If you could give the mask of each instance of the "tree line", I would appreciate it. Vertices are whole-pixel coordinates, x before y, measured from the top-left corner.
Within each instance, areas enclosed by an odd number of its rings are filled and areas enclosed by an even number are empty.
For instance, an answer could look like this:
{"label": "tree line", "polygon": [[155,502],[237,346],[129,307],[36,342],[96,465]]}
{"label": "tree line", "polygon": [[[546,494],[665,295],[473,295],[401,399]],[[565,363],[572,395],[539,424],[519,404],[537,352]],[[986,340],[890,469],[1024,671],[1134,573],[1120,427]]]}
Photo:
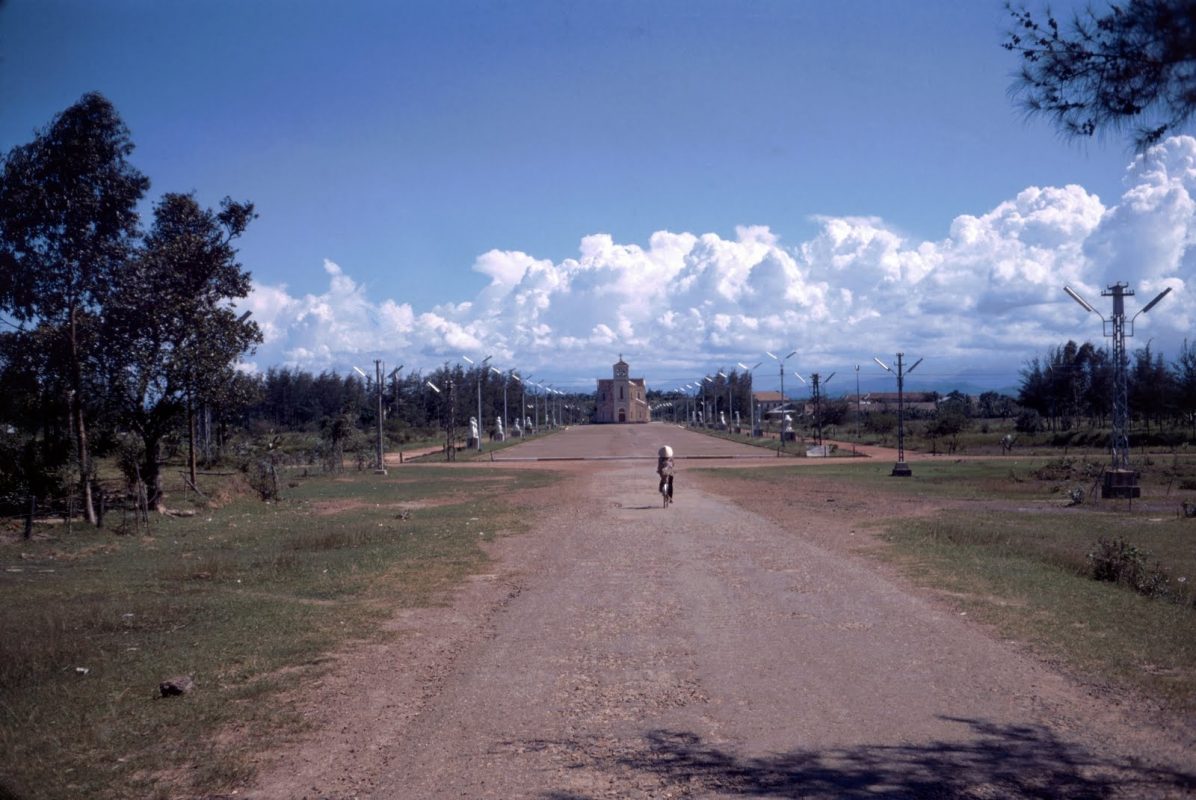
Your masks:
{"label": "tree line", "polygon": [[146,507],[163,509],[163,467],[169,457],[185,454],[194,483],[198,460],[219,460],[238,433],[318,432],[337,453],[376,426],[380,399],[387,435],[400,442],[466,424],[476,413],[480,390],[483,435],[494,430],[496,418],[532,420],[536,426],[592,415],[590,395],[551,396],[489,368],[446,364],[430,373],[392,371],[378,388],[371,378],[282,367],[251,375],[237,367],[262,339],[257,324],[233,306],[251,290],[250,273],[238,262],[235,244],[256,216],[253,204],[225,198],[217,209],[204,208],[192,194],[168,193],[158,198],[147,221],[137,212],[151,184],[129,161],[135,145],[114,106],[99,93],[89,93],[58,115],[29,142],[0,155],[0,503],[9,511],[33,500],[70,496],[90,523],[97,521],[96,458],[114,456],[131,485],[144,486]]}
{"label": "tree line", "polygon": [[[1033,358],[1022,371],[1018,402],[1028,413],[1020,420],[1019,427],[1029,430],[1043,428],[1053,431],[1067,431],[1080,426],[1098,428],[1110,425],[1113,411],[1114,365],[1111,351],[1088,343],[1069,342],[1051,349],[1043,358]],[[1150,343],[1130,354],[1126,368],[1127,398],[1131,422],[1136,423],[1149,435],[1167,428],[1188,430],[1196,437],[1196,345],[1185,340],[1176,359],[1168,362],[1162,353],[1153,352]]]}
{"label": "tree line", "polygon": [[249,294],[250,275],[237,261],[234,244],[255,217],[253,204],[225,198],[217,209],[204,208],[192,194],[168,193],[157,199],[146,231],[138,209],[151,184],[128,160],[134,148],[129,132],[108,99],[92,92],[58,115],[28,143],[13,148],[0,159],[0,318],[6,323],[0,342],[0,419],[4,420],[8,477],[30,491],[47,491],[51,482],[75,484],[85,518],[95,523],[94,477],[97,448],[108,449],[119,436],[133,437],[139,455],[128,462],[147,488],[151,506],[161,504],[161,445],[181,422],[194,430],[195,408],[230,401],[236,362],[262,338],[256,324],[233,312],[232,302]]}

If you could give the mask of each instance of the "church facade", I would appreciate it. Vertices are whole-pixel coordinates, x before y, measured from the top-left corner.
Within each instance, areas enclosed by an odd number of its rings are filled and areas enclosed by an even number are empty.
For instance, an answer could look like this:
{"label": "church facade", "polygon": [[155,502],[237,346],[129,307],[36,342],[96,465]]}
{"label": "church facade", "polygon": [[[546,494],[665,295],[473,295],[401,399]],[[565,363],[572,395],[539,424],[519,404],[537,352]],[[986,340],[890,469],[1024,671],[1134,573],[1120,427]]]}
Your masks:
{"label": "church facade", "polygon": [[613,377],[609,379],[598,379],[595,423],[647,423],[649,419],[649,410],[646,400],[646,390],[644,378],[629,378],[629,366],[620,355],[619,361],[613,365]]}

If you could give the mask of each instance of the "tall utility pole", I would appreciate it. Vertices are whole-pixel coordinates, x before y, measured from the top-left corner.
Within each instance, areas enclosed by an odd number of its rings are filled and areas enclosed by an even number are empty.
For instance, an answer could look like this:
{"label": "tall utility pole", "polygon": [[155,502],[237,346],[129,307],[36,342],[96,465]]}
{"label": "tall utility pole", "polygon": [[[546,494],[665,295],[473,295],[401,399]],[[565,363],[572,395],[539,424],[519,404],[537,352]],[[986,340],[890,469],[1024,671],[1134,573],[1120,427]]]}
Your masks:
{"label": "tall utility pole", "polygon": [[821,410],[821,385],[828,383],[833,378],[836,373],[832,372],[825,380],[821,380],[820,375],[816,373],[811,374],[811,390],[814,407],[817,440],[817,444],[820,448],[823,444]]}
{"label": "tall utility pole", "polygon": [[465,361],[475,368],[476,372],[477,406],[477,424],[478,434],[476,442],[476,451],[481,452],[483,448],[482,441],[482,433],[483,425],[481,396],[482,388],[482,380],[486,373],[488,363],[493,356],[488,354],[480,363],[475,365],[475,362],[467,356],[461,356]]}
{"label": "tall utility pole", "polygon": [[[449,391],[448,405],[447,410],[442,406],[441,417],[445,424],[445,453],[446,461],[455,461],[455,384],[450,373],[447,382],[447,387]],[[433,390],[438,396],[442,394],[442,390],[428,379],[424,384]],[[447,362],[445,366],[447,373]]]}
{"label": "tall utility pole", "polygon": [[384,459],[383,433],[384,429],[383,418],[383,374],[382,363],[381,359],[375,359],[375,382],[377,394],[376,403],[376,414],[377,428],[375,474],[386,474]]}
{"label": "tall utility pole", "polygon": [[782,358],[768,351],[764,354],[778,362],[780,375],[780,404],[779,409],[783,420],[784,408],[786,401],[784,387],[784,362],[796,354],[796,348],[787,355]]}
{"label": "tall utility pole", "polygon": [[1128,434],[1129,420],[1127,381],[1128,358],[1125,339],[1133,336],[1134,322],[1138,316],[1149,311],[1171,291],[1171,287],[1166,288],[1130,319],[1126,325],[1124,299],[1135,294],[1126,284],[1120,282],[1110,285],[1100,294],[1113,298],[1113,313],[1107,320],[1080,295],[1069,287],[1064,287],[1065,293],[1088,311],[1101,317],[1105,336],[1113,340],[1114,381],[1113,398],[1113,429],[1110,444],[1112,465],[1103,475],[1102,497],[1139,498],[1138,472],[1131,468]]}
{"label": "tall utility pole", "polygon": [[728,400],[726,411],[727,427],[728,433],[733,423],[733,411],[731,385],[729,377],[723,370],[719,370],[717,374],[726,381],[727,394]]}
{"label": "tall utility pole", "polygon": [[[521,377],[517,375],[514,377],[520,382],[521,394],[520,412],[518,418],[521,429],[527,428],[526,424],[527,420],[526,412],[527,406],[526,402],[527,382],[531,375],[530,374]],[[524,430],[525,435],[530,435],[532,430]]]}
{"label": "tall utility pole", "polygon": [[760,366],[764,362],[758,362],[755,366],[749,367],[742,362],[738,362],[738,366],[746,372],[749,378],[748,383],[750,402],[751,421],[750,426],[751,436],[755,437],[760,435],[760,431],[757,425],[756,414],[756,408],[754,392],[754,370]]}
{"label": "tall utility pole", "polygon": [[[922,362],[921,358],[907,369],[904,368],[903,359],[904,353],[898,352],[897,357],[897,369],[895,373],[898,387],[898,460],[891,472],[891,476],[908,477],[912,475],[912,471],[905,461],[904,452],[904,419],[903,384],[905,375],[911,372]],[[874,357],[874,361],[887,371],[894,373],[892,369],[878,358]]]}
{"label": "tall utility pole", "polygon": [[502,417],[504,436],[506,431],[509,427],[509,423],[507,401],[507,396],[510,371],[502,372],[491,365],[490,370],[491,371],[503,378],[503,417]]}
{"label": "tall utility pole", "polygon": [[[860,442],[860,426],[861,408],[860,385],[860,366],[858,363],[855,367],[857,393],[856,394],[855,436],[856,442]],[[853,455],[855,452],[855,444],[853,444]]]}
{"label": "tall utility pole", "polygon": [[[389,376],[392,382],[392,414],[398,418],[399,406],[399,395],[398,374],[405,366],[401,365],[390,372]],[[399,437],[399,460],[402,464],[403,456],[402,441]]]}

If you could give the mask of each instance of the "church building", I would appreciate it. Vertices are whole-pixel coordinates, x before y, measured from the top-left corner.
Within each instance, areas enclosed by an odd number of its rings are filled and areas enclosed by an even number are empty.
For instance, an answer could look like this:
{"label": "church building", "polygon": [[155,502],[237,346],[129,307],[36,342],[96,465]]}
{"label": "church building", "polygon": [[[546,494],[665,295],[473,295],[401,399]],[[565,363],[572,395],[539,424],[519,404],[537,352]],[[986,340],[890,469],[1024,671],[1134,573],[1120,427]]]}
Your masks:
{"label": "church building", "polygon": [[644,378],[629,378],[629,366],[620,355],[619,361],[613,365],[613,379],[598,379],[595,423],[647,423],[649,419],[649,410],[646,400],[646,390]]}

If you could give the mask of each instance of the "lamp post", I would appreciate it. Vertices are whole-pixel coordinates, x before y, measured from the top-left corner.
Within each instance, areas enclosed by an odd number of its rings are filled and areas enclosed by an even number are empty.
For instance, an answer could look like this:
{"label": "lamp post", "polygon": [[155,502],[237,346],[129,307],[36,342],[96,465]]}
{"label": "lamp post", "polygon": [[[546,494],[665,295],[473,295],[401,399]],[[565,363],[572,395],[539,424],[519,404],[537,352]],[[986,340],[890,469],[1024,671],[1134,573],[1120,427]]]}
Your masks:
{"label": "lamp post", "polygon": [[[521,416],[524,423],[526,423],[530,421],[526,414],[526,411],[528,407],[526,403],[526,393],[528,384],[533,382],[531,380],[533,374],[530,373],[525,376],[522,383],[523,387],[523,392],[521,410]],[[531,425],[528,425],[529,430],[527,432],[529,436],[533,431]],[[533,406],[534,404],[534,389],[533,387]]]}
{"label": "lamp post", "polygon": [[[450,376],[447,380],[447,388],[449,392],[447,403],[448,414],[445,423],[446,439],[445,452],[447,461],[455,461],[455,383]],[[438,395],[442,395],[442,390],[429,379],[424,383]],[[442,407],[442,416],[444,416],[444,407]]]}
{"label": "lamp post", "polygon": [[729,433],[733,417],[732,398],[730,381],[729,377],[724,371],[720,369],[717,374],[726,381],[727,387],[727,393],[728,401],[726,413],[727,417],[727,430]]}
{"label": "lamp post", "polygon": [[1102,497],[1139,497],[1138,472],[1131,468],[1128,436],[1129,416],[1127,382],[1127,357],[1125,339],[1133,336],[1134,322],[1138,316],[1148,312],[1172,291],[1168,286],[1144,307],[1134,314],[1127,323],[1125,316],[1124,298],[1135,294],[1126,283],[1119,282],[1110,285],[1100,294],[1113,298],[1113,313],[1107,320],[1080,295],[1068,286],[1064,286],[1065,293],[1085,309],[1101,318],[1105,336],[1113,339],[1114,381],[1113,414],[1113,430],[1110,445],[1112,465],[1103,473]]}
{"label": "lamp post", "polygon": [[[375,359],[375,377],[374,381],[376,392],[376,431],[375,454],[375,474],[385,474],[384,463],[383,440],[382,401],[382,360]],[[366,382],[366,392],[368,397],[370,385],[370,379],[366,372],[353,364],[353,368]]]}
{"label": "lamp post", "polygon": [[786,356],[780,357],[767,350],[765,354],[777,362],[779,367],[780,383],[780,403],[779,410],[783,416],[786,401],[784,389],[784,362],[797,353],[796,348]]}
{"label": "lamp post", "polygon": [[382,360],[375,358],[376,406],[377,435],[376,440],[376,459],[375,474],[386,474],[384,459],[384,448],[383,435],[384,431],[383,414],[383,389]]}
{"label": "lamp post", "polygon": [[521,395],[520,396],[520,411],[516,421],[521,432],[524,426],[524,422],[523,418],[524,412],[523,410],[526,406],[526,389],[523,378],[511,369],[510,375],[512,379],[519,383]]}
{"label": "lamp post", "polygon": [[892,369],[878,358],[874,357],[874,361],[887,371],[896,375],[898,388],[898,460],[891,472],[891,476],[908,477],[912,475],[912,471],[906,463],[904,456],[904,429],[903,406],[903,386],[904,376],[913,370],[922,362],[921,358],[906,370],[903,365],[903,353],[899,352],[897,356],[897,369],[895,373]]}
{"label": "lamp post", "polygon": [[[795,370],[791,373],[804,385],[809,385],[805,379],[801,374]],[[797,435],[796,430],[794,433],[794,441],[796,441]],[[794,413],[797,414],[796,403],[795,405]],[[803,410],[804,413],[804,407]]]}
{"label": "lamp post", "polygon": [[822,429],[822,424],[820,411],[821,399],[821,385],[824,385],[832,379],[836,373],[832,372],[825,380],[821,380],[819,373],[812,373],[811,377],[812,381],[811,391],[814,404],[815,421],[817,434],[817,443],[820,448],[823,444]]}
{"label": "lamp post", "polygon": [[708,429],[711,427],[709,402],[707,398],[707,394],[706,383],[712,384],[715,382],[708,376],[703,376],[701,383],[703,395],[703,400],[702,404],[703,410],[704,427]]}
{"label": "lamp post", "polygon": [[508,406],[507,398],[509,379],[512,369],[505,372],[500,371],[492,365],[489,370],[503,378],[503,413],[502,417],[504,436],[509,427]]}
{"label": "lamp post", "polygon": [[[484,426],[482,413],[481,392],[481,383],[492,355],[487,355],[480,363],[476,365],[477,417],[478,436],[477,437],[476,448],[478,452],[482,452],[482,430]],[[476,363],[467,356],[462,356],[463,359],[473,367]]]}
{"label": "lamp post", "polygon": [[[857,390],[856,397],[855,436],[856,442],[860,442],[860,426],[861,408],[860,385],[860,364],[855,364],[856,386]],[[853,455],[855,452],[855,443],[853,443]]]}
{"label": "lamp post", "polygon": [[748,374],[749,378],[750,411],[751,415],[751,437],[760,436],[760,432],[757,426],[754,390],[754,370],[760,366],[764,362],[759,362],[750,368],[743,363],[738,361],[738,366],[744,370]]}
{"label": "lamp post", "polygon": [[[392,406],[393,412],[397,417],[399,409],[399,387],[397,378],[398,374],[405,366],[401,365],[391,371],[388,376],[391,380],[392,384]],[[402,442],[401,436],[399,437],[399,459],[401,464],[403,459]]]}

